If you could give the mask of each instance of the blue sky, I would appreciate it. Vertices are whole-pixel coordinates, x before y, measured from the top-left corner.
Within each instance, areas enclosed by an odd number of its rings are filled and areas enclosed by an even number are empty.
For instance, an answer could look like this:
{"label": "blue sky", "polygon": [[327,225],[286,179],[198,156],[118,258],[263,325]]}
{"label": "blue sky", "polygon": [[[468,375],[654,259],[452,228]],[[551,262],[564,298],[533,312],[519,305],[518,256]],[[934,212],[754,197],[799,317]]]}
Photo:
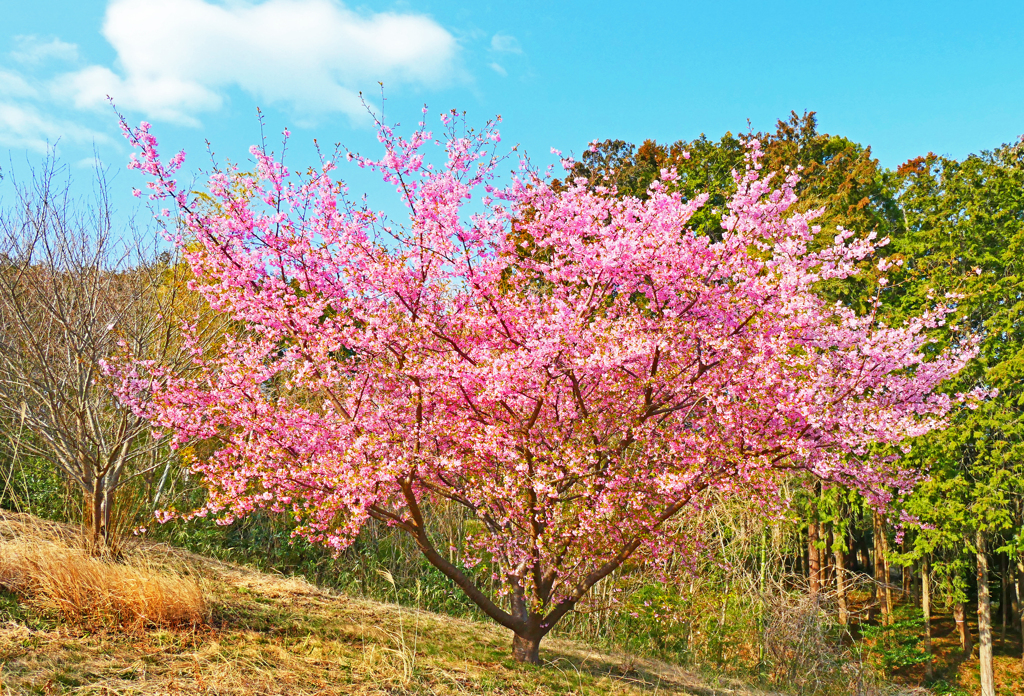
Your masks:
{"label": "blue sky", "polygon": [[[105,97],[109,93],[132,121],[150,120],[166,151],[185,147],[192,167],[204,165],[206,139],[219,156],[242,160],[260,132],[254,110],[262,106],[270,133],[292,129],[291,165],[313,163],[312,139],[374,154],[374,133],[357,100],[360,89],[379,102],[378,80],[385,82],[388,118],[412,124],[424,102],[433,110],[464,109],[475,124],[501,113],[505,143],[520,143],[540,163],[551,161],[550,147],[579,153],[592,138],[672,141],[745,130],[748,118],[755,129],[769,129],[791,110],[817,110],[821,130],[868,144],[887,167],[928,151],[958,157],[1016,139],[1024,130],[1024,2],[874,2],[723,1],[719,2],[517,2],[410,0],[342,4],[334,0],[35,0],[3,0],[4,23],[0,40],[0,150],[4,171],[16,170],[58,139],[60,156],[74,170],[90,163],[94,148],[120,172],[128,152]],[[126,190],[139,182],[127,173],[117,175],[116,185]]]}

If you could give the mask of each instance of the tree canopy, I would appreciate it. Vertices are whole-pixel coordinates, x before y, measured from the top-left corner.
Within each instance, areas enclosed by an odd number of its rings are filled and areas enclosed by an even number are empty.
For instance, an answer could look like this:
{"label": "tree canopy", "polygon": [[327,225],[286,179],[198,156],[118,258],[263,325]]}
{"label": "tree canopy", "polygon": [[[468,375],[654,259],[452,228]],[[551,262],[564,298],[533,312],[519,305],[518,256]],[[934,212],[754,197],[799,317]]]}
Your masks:
{"label": "tree canopy", "polygon": [[[218,171],[208,181],[209,203],[199,207],[173,179],[183,153],[163,164],[147,125],[125,131],[142,156],[132,165],[148,173],[154,197],[175,203],[185,234],[177,239],[209,304],[245,328],[213,351],[197,351],[191,370],[173,373],[152,360],[125,360],[118,368],[124,398],[154,423],[173,429],[176,443],[216,439],[216,453],[196,465],[210,483],[209,511],[241,516],[262,507],[289,512],[302,522],[299,533],[337,548],[346,545],[370,517],[408,531],[429,561],[454,581],[484,612],[515,633],[515,657],[536,662],[538,642],[593,586],[627,560],[648,561],[678,541],[664,522],[690,508],[706,490],[773,497],[774,470],[800,470],[857,488],[876,500],[912,483],[883,459],[869,456],[872,443],[895,443],[938,427],[957,399],[934,390],[975,354],[970,337],[925,360],[930,334],[950,310],[939,304],[893,328],[877,323],[878,303],[859,311],[818,293],[821,284],[856,277],[883,240],[839,229],[826,241],[812,211],[799,211],[798,173],[764,178],[756,140],[723,205],[714,234],[697,214],[717,192],[684,195],[685,177],[665,166],[645,185],[644,196],[616,196],[583,175],[554,186],[525,167],[506,187],[494,186],[498,133],[491,126],[476,134],[444,115],[444,163],[430,165],[424,154],[434,137],[423,125],[406,140],[381,124],[382,159],[355,158],[394,185],[409,211],[409,225],[394,226],[341,196],[331,163],[300,183],[266,151],[255,148],[256,172]],[[460,504],[481,524],[473,543],[496,566],[502,593],[490,597],[429,538],[424,521],[432,501]],[[466,216],[464,203],[481,192],[485,211]]]}

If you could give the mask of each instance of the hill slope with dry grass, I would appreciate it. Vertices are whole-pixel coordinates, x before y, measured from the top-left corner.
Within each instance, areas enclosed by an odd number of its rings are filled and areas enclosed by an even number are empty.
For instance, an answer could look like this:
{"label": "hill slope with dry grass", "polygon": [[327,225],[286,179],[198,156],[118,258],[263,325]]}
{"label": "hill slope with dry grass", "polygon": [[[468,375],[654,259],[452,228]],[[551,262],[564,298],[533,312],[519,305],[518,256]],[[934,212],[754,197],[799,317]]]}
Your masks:
{"label": "hill slope with dry grass", "polygon": [[24,516],[0,515],[0,694],[182,694],[324,696],[331,694],[491,694],[496,695],[617,694],[760,694],[739,684],[712,686],[692,674],[663,663],[595,651],[568,641],[549,640],[542,648],[543,667],[514,664],[509,655],[510,635],[497,627],[392,605],[359,600],[320,589],[299,579],[264,574],[162,545],[140,543],[118,564],[100,563],[77,551],[74,529]]}

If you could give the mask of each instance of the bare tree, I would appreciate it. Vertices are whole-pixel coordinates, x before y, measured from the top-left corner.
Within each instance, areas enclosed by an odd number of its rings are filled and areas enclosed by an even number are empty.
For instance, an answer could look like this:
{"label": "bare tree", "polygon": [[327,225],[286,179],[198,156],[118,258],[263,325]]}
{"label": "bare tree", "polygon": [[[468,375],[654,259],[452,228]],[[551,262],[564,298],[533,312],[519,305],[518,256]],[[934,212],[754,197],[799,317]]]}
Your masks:
{"label": "bare tree", "polygon": [[8,450],[48,461],[83,493],[83,524],[94,551],[115,548],[115,496],[129,479],[170,470],[170,454],[164,442],[151,436],[149,423],[119,404],[101,369],[102,362],[129,346],[135,355],[173,363],[180,349],[174,328],[175,305],[188,293],[180,276],[182,267],[160,249],[156,234],[147,238],[130,224],[123,230],[113,228],[106,176],[98,169],[94,203],[86,204],[73,199],[65,170],[50,156],[25,184],[13,183],[14,201],[0,209],[0,429]]}

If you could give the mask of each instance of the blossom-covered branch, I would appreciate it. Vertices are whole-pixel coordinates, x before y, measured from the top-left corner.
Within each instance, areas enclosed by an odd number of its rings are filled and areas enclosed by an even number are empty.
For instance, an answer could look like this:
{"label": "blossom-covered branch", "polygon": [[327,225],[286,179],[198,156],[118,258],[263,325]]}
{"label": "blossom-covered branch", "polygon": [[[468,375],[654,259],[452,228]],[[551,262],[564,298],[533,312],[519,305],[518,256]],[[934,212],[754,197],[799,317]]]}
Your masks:
{"label": "blossom-covered branch", "polygon": [[[149,175],[154,196],[176,204],[184,234],[168,234],[182,249],[209,304],[245,327],[213,351],[197,351],[192,371],[171,374],[157,363],[128,359],[117,367],[125,400],[179,442],[216,438],[224,445],[196,467],[211,485],[207,510],[235,517],[263,507],[294,514],[304,537],[341,549],[370,517],[398,526],[492,618],[515,632],[516,658],[536,661],[539,640],[599,581],[624,563],[654,557],[675,540],[666,524],[709,489],[771,496],[775,470],[798,469],[854,485],[877,497],[909,482],[867,454],[871,443],[894,443],[939,427],[954,400],[933,390],[969,360],[974,345],[925,361],[928,331],[946,315],[942,306],[898,328],[818,296],[819,282],[850,277],[883,241],[843,231],[824,249],[811,251],[814,213],[793,213],[795,173],[780,181],[761,175],[756,141],[716,237],[694,234],[687,223],[707,197],[686,200],[672,191],[673,171],[665,170],[643,199],[610,197],[580,181],[556,188],[524,164],[506,187],[496,184],[498,134],[492,123],[477,134],[444,115],[445,137],[436,141],[423,124],[406,140],[381,124],[382,159],[353,158],[395,186],[410,215],[407,225],[391,226],[377,212],[349,203],[330,163],[302,182],[263,150],[254,148],[255,170],[215,172],[203,206],[189,200],[173,180],[183,156],[162,164],[147,126],[125,131],[141,154],[131,165]],[[436,548],[423,523],[432,500],[458,503],[482,524],[474,543],[491,558],[507,595],[491,598]],[[432,166],[425,154],[435,141],[444,149],[444,162]],[[482,196],[474,215],[464,212],[473,195]]]}

